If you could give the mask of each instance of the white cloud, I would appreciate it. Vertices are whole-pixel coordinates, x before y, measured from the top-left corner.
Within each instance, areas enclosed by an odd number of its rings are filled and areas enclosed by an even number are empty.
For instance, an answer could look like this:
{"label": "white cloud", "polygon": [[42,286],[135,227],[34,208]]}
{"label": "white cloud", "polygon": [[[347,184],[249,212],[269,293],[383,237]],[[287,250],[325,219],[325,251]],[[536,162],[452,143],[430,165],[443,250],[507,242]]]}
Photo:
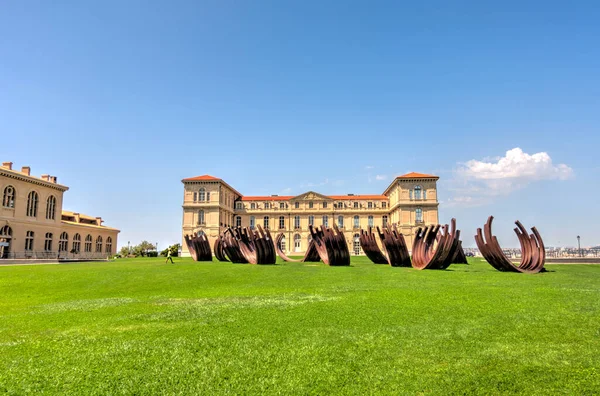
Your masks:
{"label": "white cloud", "polygon": [[525,187],[533,182],[543,180],[566,180],[573,176],[573,170],[565,164],[554,164],[550,156],[545,152],[530,154],[526,153],[519,147],[507,151],[503,157],[488,158],[483,160],[470,160],[458,167],[448,189],[452,197],[447,201],[447,206],[477,206],[492,202],[495,197],[508,194]]}
{"label": "white cloud", "polygon": [[387,176],[385,175],[376,175],[375,179],[379,181],[384,180],[388,179],[387,178]]}

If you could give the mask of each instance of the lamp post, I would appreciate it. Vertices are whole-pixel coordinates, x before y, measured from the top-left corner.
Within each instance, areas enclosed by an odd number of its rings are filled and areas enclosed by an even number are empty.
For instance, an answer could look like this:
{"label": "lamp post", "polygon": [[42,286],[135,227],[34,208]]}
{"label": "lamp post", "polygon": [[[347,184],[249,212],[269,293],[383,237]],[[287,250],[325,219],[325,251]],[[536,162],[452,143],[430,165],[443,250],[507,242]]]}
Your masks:
{"label": "lamp post", "polygon": [[158,242],[156,242],[156,247],[157,255],[158,257]]}
{"label": "lamp post", "polygon": [[130,241],[128,241],[128,255],[131,254],[130,249]]}
{"label": "lamp post", "polygon": [[578,242],[578,247],[579,257],[582,257],[581,249],[580,244],[580,237],[578,234],[577,238]]}

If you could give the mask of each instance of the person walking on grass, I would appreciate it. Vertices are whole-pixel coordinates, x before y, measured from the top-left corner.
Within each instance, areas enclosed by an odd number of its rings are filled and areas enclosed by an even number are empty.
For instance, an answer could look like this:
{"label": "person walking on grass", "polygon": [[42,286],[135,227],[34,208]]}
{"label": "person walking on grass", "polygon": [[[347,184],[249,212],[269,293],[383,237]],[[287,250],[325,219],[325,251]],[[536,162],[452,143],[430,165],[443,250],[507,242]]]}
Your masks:
{"label": "person walking on grass", "polygon": [[174,264],[171,254],[171,248],[169,245],[169,248],[167,250],[167,257],[165,263],[168,263],[169,259],[173,265]]}

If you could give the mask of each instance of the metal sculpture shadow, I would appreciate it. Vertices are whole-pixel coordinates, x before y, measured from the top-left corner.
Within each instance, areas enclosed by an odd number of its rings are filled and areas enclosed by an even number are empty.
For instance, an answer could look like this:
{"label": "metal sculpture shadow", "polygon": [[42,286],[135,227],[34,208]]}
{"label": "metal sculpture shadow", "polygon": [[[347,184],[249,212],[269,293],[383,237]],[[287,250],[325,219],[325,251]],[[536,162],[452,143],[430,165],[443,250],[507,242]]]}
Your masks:
{"label": "metal sculpture shadow", "polygon": [[488,263],[498,270],[506,272],[533,273],[544,271],[545,257],[545,247],[541,236],[535,227],[531,228],[532,234],[528,234],[526,228],[518,221],[514,222],[517,226],[514,230],[519,240],[521,247],[521,260],[518,266],[513,264],[511,260],[505,256],[499,244],[497,239],[492,233],[492,224],[494,217],[490,216],[484,226],[483,233],[481,228],[477,228],[477,235],[475,235],[475,240],[479,250]]}
{"label": "metal sculpture shadow", "polygon": [[195,236],[193,233],[191,237],[186,234],[184,238],[188,249],[194,261],[212,261],[212,257],[210,245],[205,233],[202,231],[198,231]]}

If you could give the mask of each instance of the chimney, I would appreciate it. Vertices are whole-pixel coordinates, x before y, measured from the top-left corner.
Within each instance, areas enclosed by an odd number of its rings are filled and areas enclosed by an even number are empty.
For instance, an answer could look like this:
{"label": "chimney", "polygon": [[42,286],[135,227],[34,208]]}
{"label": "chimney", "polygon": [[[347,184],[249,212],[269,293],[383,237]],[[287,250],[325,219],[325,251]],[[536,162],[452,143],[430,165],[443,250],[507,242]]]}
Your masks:
{"label": "chimney", "polygon": [[57,177],[55,176],[50,176],[50,180],[49,181],[55,184],[57,183]]}
{"label": "chimney", "polygon": [[8,169],[8,170],[12,170],[12,168],[13,162],[3,162],[2,165],[2,167]]}
{"label": "chimney", "polygon": [[73,217],[74,217],[76,223],[80,223],[80,214],[78,213],[73,213]]}
{"label": "chimney", "polygon": [[41,178],[46,181],[49,181],[49,176],[48,174],[44,174],[40,176],[42,177]]}
{"label": "chimney", "polygon": [[31,170],[32,169],[28,166],[23,166],[21,170],[21,172],[27,175],[28,176],[30,176]]}
{"label": "chimney", "polygon": [[97,226],[101,226],[103,221],[101,217],[96,217],[96,224]]}

